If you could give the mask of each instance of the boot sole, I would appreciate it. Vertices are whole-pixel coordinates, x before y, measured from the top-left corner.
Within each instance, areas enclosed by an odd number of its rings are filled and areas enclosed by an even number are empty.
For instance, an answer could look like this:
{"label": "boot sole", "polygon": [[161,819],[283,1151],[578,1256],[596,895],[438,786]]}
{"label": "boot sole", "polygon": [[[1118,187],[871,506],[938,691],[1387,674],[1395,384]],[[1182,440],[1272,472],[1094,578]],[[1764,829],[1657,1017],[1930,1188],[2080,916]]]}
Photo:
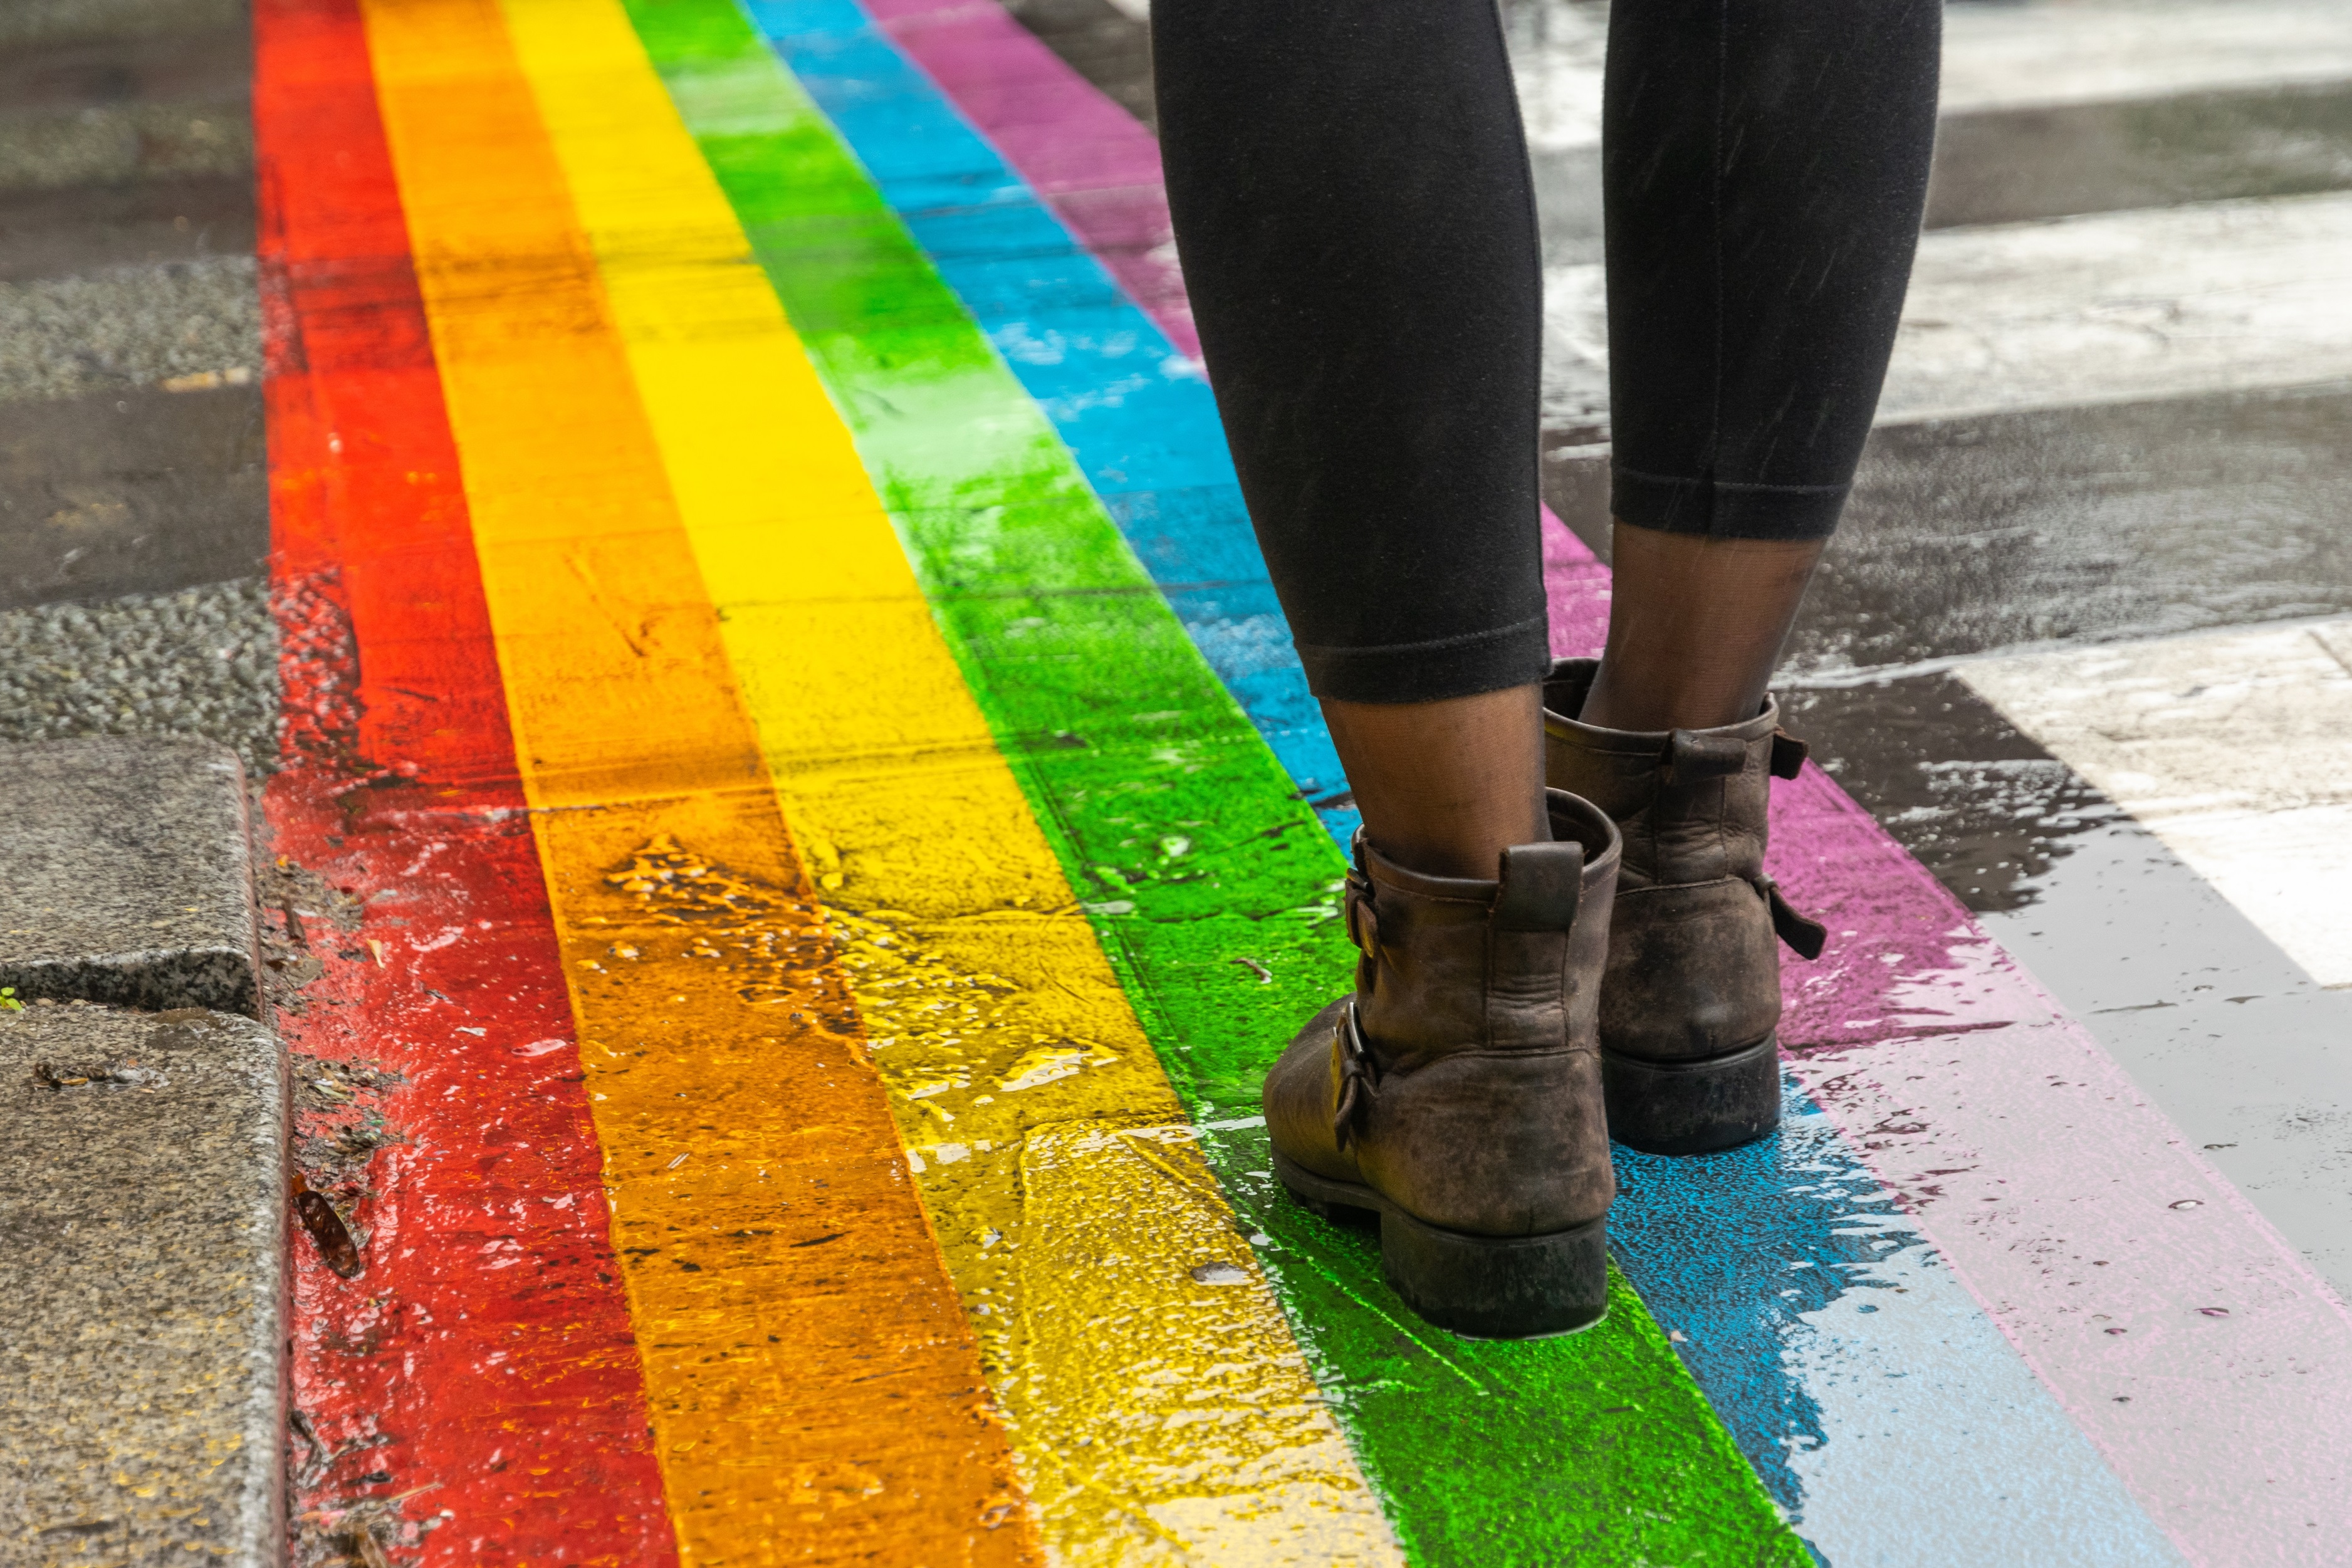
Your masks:
{"label": "boot sole", "polygon": [[1608,1307],[1605,1216],[1568,1230],[1528,1237],[1483,1237],[1437,1227],[1411,1215],[1368,1184],[1331,1180],[1306,1171],[1275,1152],[1275,1172],[1297,1203],[1326,1218],[1345,1224],[1352,1211],[1379,1215],[1383,1274],[1403,1300],[1425,1321],[1464,1337],[1499,1340],[1546,1338],[1579,1332],[1601,1321]]}
{"label": "boot sole", "polygon": [[1643,1152],[1669,1155],[1704,1153],[1740,1146],[1771,1134],[1780,1123],[1781,1082],[1775,1033],[1752,1046],[1725,1056],[1691,1063],[1659,1063],[1601,1052],[1603,1089],[1610,1135],[1615,1141]]}

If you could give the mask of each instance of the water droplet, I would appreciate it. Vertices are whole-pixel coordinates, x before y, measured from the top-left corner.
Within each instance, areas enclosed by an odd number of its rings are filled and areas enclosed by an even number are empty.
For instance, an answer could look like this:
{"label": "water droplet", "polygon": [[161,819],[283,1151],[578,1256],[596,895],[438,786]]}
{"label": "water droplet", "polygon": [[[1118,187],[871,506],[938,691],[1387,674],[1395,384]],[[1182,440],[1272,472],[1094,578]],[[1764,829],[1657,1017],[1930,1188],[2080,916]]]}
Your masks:
{"label": "water droplet", "polygon": [[2184,1199],[2174,1202],[2168,1205],[2172,1210],[2187,1210],[2201,1206],[2201,1200],[2192,1199]]}
{"label": "water droplet", "polygon": [[2229,1310],[2223,1308],[2216,1307],[2207,1307],[2199,1309],[2200,1314],[2210,1317],[2221,1318],[2229,1316]]}
{"label": "water droplet", "polygon": [[2103,1331],[2109,1335],[2122,1335],[2127,1333],[2127,1329],[2121,1327],[2110,1327]]}

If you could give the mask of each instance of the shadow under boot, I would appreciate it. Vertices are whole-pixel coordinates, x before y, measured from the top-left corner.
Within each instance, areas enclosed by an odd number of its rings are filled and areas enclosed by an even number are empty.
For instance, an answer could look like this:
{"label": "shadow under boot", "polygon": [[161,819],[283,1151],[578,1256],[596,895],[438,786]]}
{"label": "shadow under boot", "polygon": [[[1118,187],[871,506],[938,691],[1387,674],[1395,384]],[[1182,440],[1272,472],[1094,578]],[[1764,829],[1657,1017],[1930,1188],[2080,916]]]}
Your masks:
{"label": "shadow under boot", "polygon": [[1606,1309],[1605,1215],[1614,1193],[1598,1059],[1597,1008],[1619,853],[1617,830],[1592,804],[1553,790],[1548,799],[1554,840],[1504,850],[1497,881],[1428,878],[1391,863],[1359,833],[1346,894],[1347,929],[1360,953],[1356,991],[1318,1011],[1268,1074],[1262,1094],[1277,1174],[1297,1199],[1320,1214],[1354,1209],[1379,1215],[1383,1270],[1399,1295],[1428,1321],[1467,1336],[1517,1339],[1573,1331],[1599,1321]]}
{"label": "shadow under boot", "polygon": [[1624,846],[1600,1005],[1599,1034],[1611,1136],[1654,1154],[1696,1153],[1731,1147],[1768,1135],[1780,1121],[1780,1079],[1776,1031],[1781,1010],[1779,946],[1783,942],[1808,960],[1818,956],[1826,932],[1790,908],[1764,869],[1770,779],[1793,779],[1805,757],[1805,744],[1780,731],[1774,698],[1747,722],[1705,730],[1638,732],[1603,729],[1579,721],[1599,661],[1572,658],[1557,662],[1544,687],[1547,783],[1592,800],[1619,827]]}

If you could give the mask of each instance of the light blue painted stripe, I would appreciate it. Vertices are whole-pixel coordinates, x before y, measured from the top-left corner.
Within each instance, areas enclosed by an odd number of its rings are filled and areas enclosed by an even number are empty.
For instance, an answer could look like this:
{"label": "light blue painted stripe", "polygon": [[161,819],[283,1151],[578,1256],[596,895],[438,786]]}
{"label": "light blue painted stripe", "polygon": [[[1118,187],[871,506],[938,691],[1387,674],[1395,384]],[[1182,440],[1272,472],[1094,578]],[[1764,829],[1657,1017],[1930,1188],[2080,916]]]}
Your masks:
{"label": "light blue painted stripe", "polygon": [[1837,1564],[2053,1563],[2114,1565],[2179,1563],[2174,1549],[1928,1242],[1791,1078],[1784,1078],[1784,1127],[1775,1138],[1717,1155],[1675,1159],[1616,1149],[1622,1194],[1611,1218],[1614,1254],[1774,1495],[1822,1559]]}
{"label": "light blue painted stripe", "polygon": [[[1769,1489],[1826,1560],[1846,1564],[1969,1562],[2176,1563],[2169,1545],[1958,1281],[1811,1103],[1793,1091],[1787,1131],[1763,1144],[1699,1160],[1665,1160],[1617,1151],[1624,1190],[1612,1220],[1618,1260],[1677,1346]],[[1234,481],[1212,395],[1191,366],[935,86],[850,0],[746,0],[746,6],[1058,430],[1192,635],[1302,789],[1314,795],[1339,787],[1339,767],[1296,658]],[[1324,813],[1343,841],[1353,814]]]}

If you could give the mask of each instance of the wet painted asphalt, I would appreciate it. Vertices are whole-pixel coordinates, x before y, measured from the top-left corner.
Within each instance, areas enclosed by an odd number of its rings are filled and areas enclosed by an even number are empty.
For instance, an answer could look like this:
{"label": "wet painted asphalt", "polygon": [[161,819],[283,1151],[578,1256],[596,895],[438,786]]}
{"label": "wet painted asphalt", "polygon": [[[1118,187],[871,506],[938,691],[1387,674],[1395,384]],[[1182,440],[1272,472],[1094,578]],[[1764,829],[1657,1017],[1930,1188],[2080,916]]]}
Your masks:
{"label": "wet painted asphalt", "polygon": [[[1789,710],[1826,770],[2128,1074],[2131,1085],[2327,1280],[2352,1285],[2352,1082],[2339,1064],[2352,1003],[2266,934],[2221,861],[2203,868],[2065,761],[2072,712],[2096,712],[2098,694],[2032,706],[2011,672],[2038,656],[2352,611],[2352,559],[2342,544],[2352,373],[2321,319],[2279,340],[2276,320],[2202,316],[2197,263],[2227,288],[2263,266],[2285,301],[2352,298],[2326,204],[2352,184],[2352,41],[2331,6],[2173,5],[2134,7],[1954,6],[1947,111],[1929,219],[1937,317],[1914,322],[1911,360],[1790,653]],[[0,644],[38,675],[1,680],[0,735],[195,727],[258,752],[253,649],[277,641],[258,570],[271,549],[243,13],[226,5],[89,1],[0,18]],[[1773,1501],[1829,1562],[1953,1562],[1886,1507],[1895,1494],[1974,1519],[1960,1560],[2211,1561],[2221,1535],[2165,1516],[2127,1464],[2118,1486],[2049,1346],[1980,1306],[1931,1237],[1825,1071],[1791,1079],[1793,1122],[1777,1144],[1711,1165],[1696,1196],[1689,1166],[1628,1159],[1619,1259]],[[1174,468],[1131,473],[1131,431],[1085,401],[1139,334],[1185,349],[1181,301],[1153,291],[1155,235],[1112,211],[1115,174],[1047,169],[1055,138],[1088,121],[991,110],[987,78],[1013,54],[927,28],[920,8],[877,5],[891,43],[846,5],[749,8],[1060,433],[1205,658],[1306,795],[1343,783],[1267,632],[1273,607],[1249,578],[1220,450],[1196,437],[1206,397],[1180,381],[1152,420]],[[1572,346],[1599,227],[1591,143],[1599,11],[1578,4],[1511,6],[1560,330],[1546,471],[1549,500],[1573,535],[1605,551],[1606,405]],[[1103,0],[1023,0],[1011,13],[1136,124],[1150,124],[1148,47],[1138,15]],[[1476,1561],[1475,1537],[1428,1526],[1444,1497],[1404,1479],[1373,1415],[1348,1429],[1417,1561]],[[996,142],[947,154],[958,179],[1045,193],[1037,205],[975,213],[923,184],[968,122]],[[1246,1127],[1210,1139],[1208,1163],[1243,1215],[1268,1213]],[[1309,1346],[1328,1386],[1370,1411],[1380,1383],[1335,1341]],[[2086,234],[2085,282],[2053,284],[2052,237]],[[2048,389],[2005,407],[1944,388],[2003,380]],[[2284,224],[2318,224],[2305,249],[2230,250]],[[2324,1561],[2256,1530],[2236,1561]],[[1181,523],[1123,505],[1121,496],[1189,497]],[[1762,1239],[1771,1266],[1728,1275],[1713,1262]],[[2048,1458],[2035,1491],[2005,1465],[2021,1443]],[[2252,817],[2302,803],[2285,788],[2239,804]],[[2156,345],[2144,371],[2115,346],[2135,334]],[[1066,320],[1022,291],[1087,302]],[[1083,250],[1044,263],[1061,225]],[[93,670],[92,627],[119,644]],[[1058,1557],[1092,1552],[1048,1531]]]}

